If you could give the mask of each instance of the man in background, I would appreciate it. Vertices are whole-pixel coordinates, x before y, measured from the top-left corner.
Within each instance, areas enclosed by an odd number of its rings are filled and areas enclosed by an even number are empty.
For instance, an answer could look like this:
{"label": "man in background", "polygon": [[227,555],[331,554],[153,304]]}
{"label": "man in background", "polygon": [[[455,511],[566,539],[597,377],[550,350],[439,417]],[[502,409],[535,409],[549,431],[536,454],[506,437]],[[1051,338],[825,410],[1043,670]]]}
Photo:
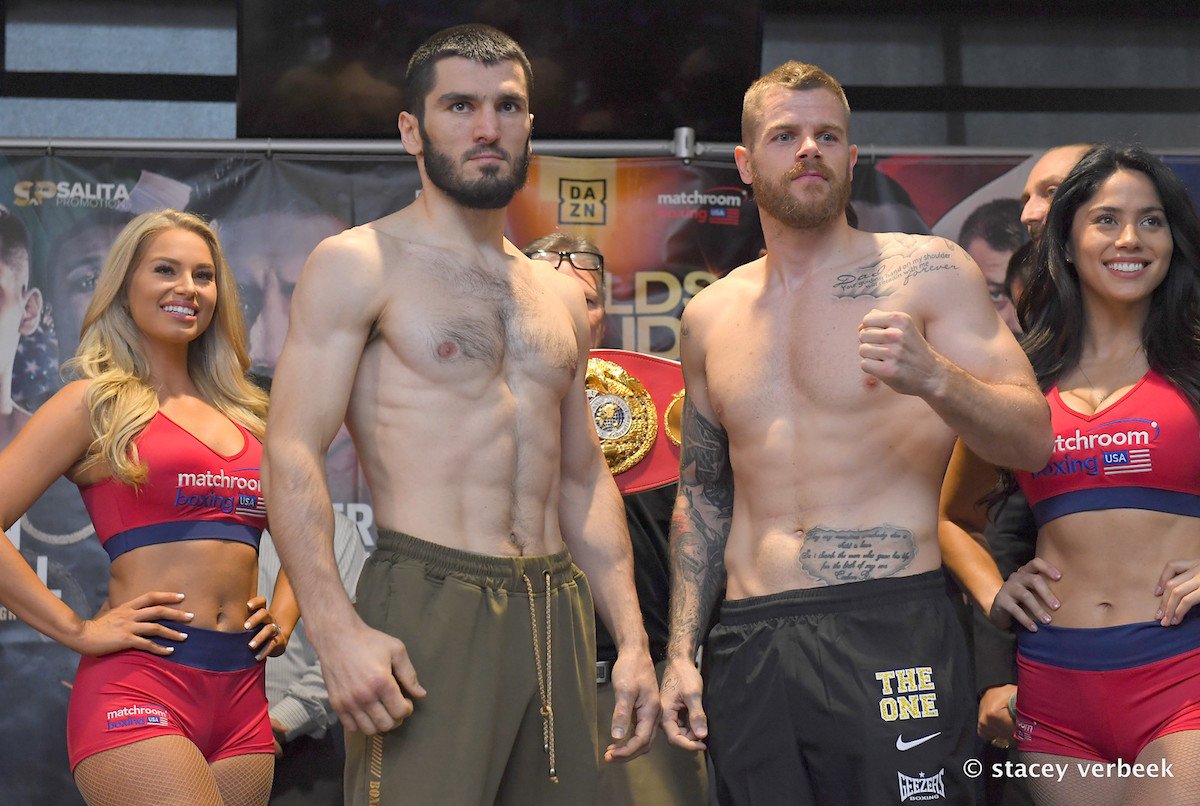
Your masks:
{"label": "man in background", "polygon": [[975,209],[963,223],[957,242],[971,257],[979,267],[987,283],[989,294],[1001,318],[1013,333],[1020,333],[1014,304],[1006,292],[1007,268],[1013,253],[1029,240],[1029,235],[1020,218],[1022,206],[1017,199],[1001,198],[984,203]]}
{"label": "man in background", "polygon": [[1020,199],[1022,207],[1021,220],[1028,228],[1031,235],[1036,239],[1039,235],[1045,221],[1051,201],[1059,185],[1087,150],[1091,149],[1091,144],[1072,144],[1054,147],[1045,152],[1031,170]]}

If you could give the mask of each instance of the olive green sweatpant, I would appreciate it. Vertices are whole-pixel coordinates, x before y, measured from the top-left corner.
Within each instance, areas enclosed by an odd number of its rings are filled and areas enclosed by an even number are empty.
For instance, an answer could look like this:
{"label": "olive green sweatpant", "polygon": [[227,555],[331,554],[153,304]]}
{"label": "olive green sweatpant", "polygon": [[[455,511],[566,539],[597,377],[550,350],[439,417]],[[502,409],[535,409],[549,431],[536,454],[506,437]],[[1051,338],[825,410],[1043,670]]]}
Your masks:
{"label": "olive green sweatpant", "polygon": [[[386,530],[380,530],[378,547],[362,571],[357,594],[358,609],[366,624],[403,640],[427,696],[414,702],[414,713],[392,732],[374,736],[347,732],[345,792],[348,806],[410,804],[435,806],[482,804],[591,804],[595,800],[596,776],[594,607],[586,579],[565,550],[546,557],[504,557],[459,551]],[[543,691],[550,695],[552,728],[543,717]],[[553,744],[555,783],[550,778],[551,758],[546,743]],[[540,687],[535,645],[543,672]]]}

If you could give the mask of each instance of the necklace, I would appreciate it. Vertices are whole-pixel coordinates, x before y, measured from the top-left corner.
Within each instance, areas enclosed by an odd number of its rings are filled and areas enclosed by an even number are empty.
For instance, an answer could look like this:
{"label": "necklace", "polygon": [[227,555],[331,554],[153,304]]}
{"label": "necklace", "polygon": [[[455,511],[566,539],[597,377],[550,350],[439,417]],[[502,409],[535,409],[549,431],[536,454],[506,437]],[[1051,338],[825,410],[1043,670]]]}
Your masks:
{"label": "necklace", "polygon": [[[1107,390],[1103,389],[1093,382],[1080,362],[1076,366],[1091,390],[1092,398],[1091,402],[1094,408],[1098,407],[1101,402],[1108,398],[1119,385]],[[1137,355],[1142,352],[1143,347],[1140,343],[1121,366],[1114,377],[1119,379],[1123,377]]]}

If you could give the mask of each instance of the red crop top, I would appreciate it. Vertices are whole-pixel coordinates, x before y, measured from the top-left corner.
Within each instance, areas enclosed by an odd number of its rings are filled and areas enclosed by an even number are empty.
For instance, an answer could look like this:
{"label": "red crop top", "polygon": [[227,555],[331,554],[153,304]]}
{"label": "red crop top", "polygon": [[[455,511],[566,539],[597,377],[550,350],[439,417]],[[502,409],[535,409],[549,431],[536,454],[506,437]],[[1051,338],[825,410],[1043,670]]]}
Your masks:
{"label": "red crop top", "polygon": [[1015,472],[1016,480],[1029,501],[1038,526],[1070,513],[1109,509],[1143,509],[1200,517],[1200,422],[1185,396],[1168,380],[1151,370],[1119,402],[1092,415],[1081,414],[1065,405],[1056,386],[1047,393],[1055,445],[1049,462],[1040,472]]}
{"label": "red crop top", "polygon": [[260,481],[262,444],[240,424],[236,424],[244,439],[243,449],[231,456],[221,456],[159,411],[135,439],[140,460],[148,467],[148,479],[138,488],[112,477],[79,489],[99,539],[111,559],[140,546],[196,539],[212,539],[242,542],[257,548],[267,517]]}

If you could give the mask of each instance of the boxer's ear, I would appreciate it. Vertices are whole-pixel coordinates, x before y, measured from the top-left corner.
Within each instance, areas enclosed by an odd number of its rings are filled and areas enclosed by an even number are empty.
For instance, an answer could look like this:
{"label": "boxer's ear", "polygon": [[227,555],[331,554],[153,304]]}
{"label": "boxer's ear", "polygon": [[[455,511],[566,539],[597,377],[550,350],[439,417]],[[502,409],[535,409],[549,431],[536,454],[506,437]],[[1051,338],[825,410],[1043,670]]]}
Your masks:
{"label": "boxer's ear", "polygon": [[43,301],[40,289],[32,288],[26,293],[23,312],[19,328],[20,335],[27,336],[36,331],[40,323],[43,306]]}
{"label": "boxer's ear", "polygon": [[423,143],[420,134],[420,127],[417,118],[409,112],[400,112],[398,120],[398,127],[403,145],[407,153],[413,156],[421,156],[423,152]]}

